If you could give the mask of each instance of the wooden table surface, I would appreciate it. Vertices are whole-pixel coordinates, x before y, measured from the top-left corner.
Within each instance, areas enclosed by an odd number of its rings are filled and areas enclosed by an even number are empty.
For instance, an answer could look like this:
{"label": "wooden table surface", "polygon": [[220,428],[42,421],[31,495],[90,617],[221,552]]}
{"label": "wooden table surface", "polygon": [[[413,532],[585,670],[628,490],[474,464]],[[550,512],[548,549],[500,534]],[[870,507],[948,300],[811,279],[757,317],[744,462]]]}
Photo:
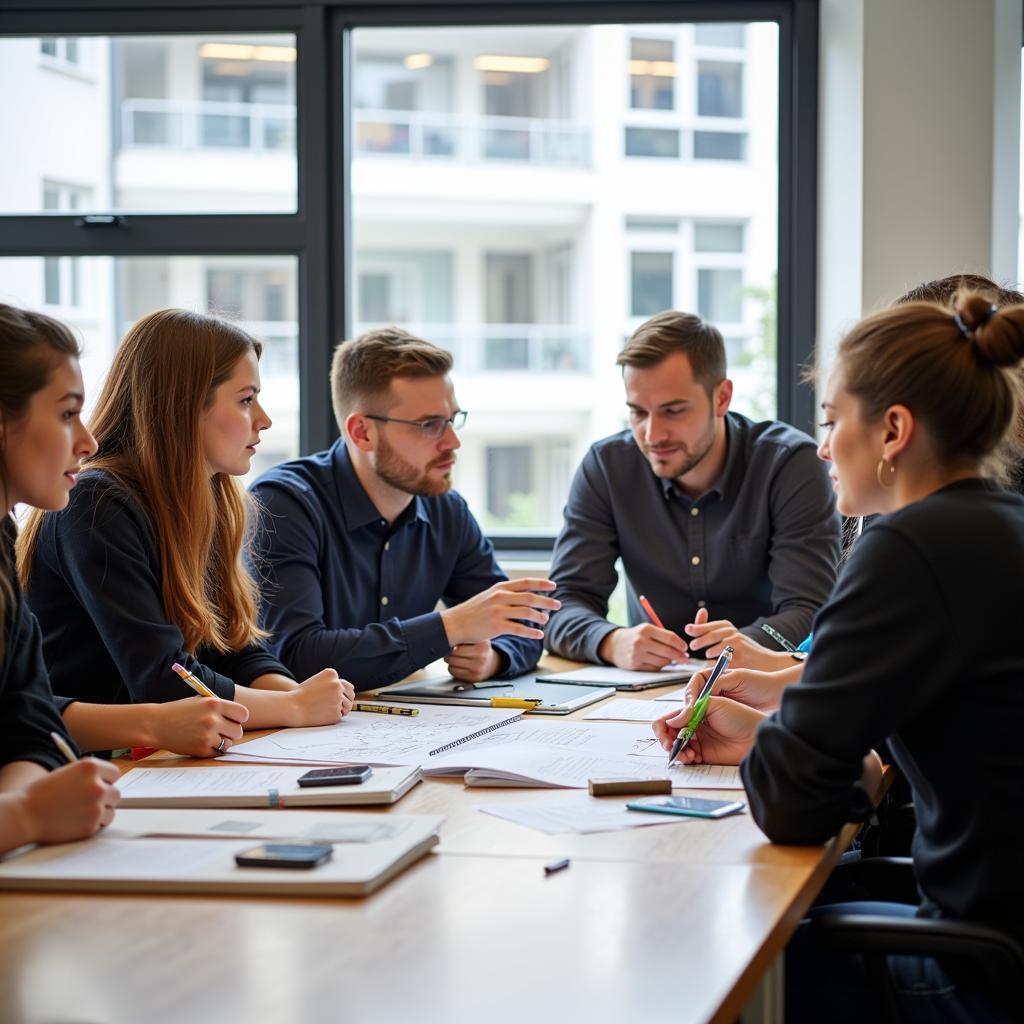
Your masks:
{"label": "wooden table surface", "polygon": [[[816,895],[854,829],[824,847],[785,847],[768,844],[748,815],[589,835],[548,835],[478,812],[476,805],[537,798],[570,799],[580,791],[466,788],[459,779],[426,779],[386,813],[437,813],[445,816],[439,848],[370,897],[353,899],[17,894],[0,895],[0,1019],[4,1022],[176,1024],[230,1019],[241,1024],[404,1021],[413,1024],[480,1022],[723,1022],[735,1020]],[[559,857],[571,857],[570,868],[546,878],[542,865]]]}

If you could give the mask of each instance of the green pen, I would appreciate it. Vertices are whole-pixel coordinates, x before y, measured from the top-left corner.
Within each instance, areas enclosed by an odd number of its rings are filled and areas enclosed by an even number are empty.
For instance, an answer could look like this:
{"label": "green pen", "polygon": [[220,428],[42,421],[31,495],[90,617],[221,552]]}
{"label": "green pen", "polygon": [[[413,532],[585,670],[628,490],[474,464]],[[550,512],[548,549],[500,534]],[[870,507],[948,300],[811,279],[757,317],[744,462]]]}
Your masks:
{"label": "green pen", "polygon": [[734,653],[734,649],[731,645],[726,647],[719,656],[713,669],[702,689],[694,705],[693,712],[687,725],[681,729],[671,750],[669,761],[669,767],[675,761],[681,751],[686,747],[701,724],[705,715],[714,684],[727,667]]}

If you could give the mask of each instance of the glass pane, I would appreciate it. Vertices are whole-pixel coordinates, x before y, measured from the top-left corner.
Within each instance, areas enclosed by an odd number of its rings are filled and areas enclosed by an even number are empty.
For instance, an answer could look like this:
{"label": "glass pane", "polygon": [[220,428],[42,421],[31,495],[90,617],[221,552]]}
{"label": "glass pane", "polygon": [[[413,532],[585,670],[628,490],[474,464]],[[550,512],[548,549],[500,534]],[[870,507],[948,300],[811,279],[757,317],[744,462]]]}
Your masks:
{"label": "glass pane", "polygon": [[636,109],[672,110],[674,106],[674,86],[677,68],[674,56],[674,44],[672,40],[632,38],[630,45],[630,105]]}
{"label": "glass pane", "polygon": [[673,284],[674,258],[672,253],[651,253],[633,252],[631,256],[631,314],[637,317],[649,317],[657,313],[673,308]]}
{"label": "glass pane", "polygon": [[[293,212],[296,208],[295,78],[296,42],[293,34],[249,34],[241,35],[141,36],[0,40],[0,80],[20,101],[0,106],[0,127],[19,160],[0,161],[0,202],[5,212],[35,212],[44,209],[112,210],[166,212]],[[55,181],[78,197],[78,205],[45,206],[44,180]],[[61,73],[72,65],[76,73]]]}
{"label": "glass pane", "polygon": [[698,252],[719,252],[742,253],[744,244],[744,229],[742,224],[729,224],[705,222],[694,224],[694,250]]}
{"label": "glass pane", "polygon": [[[727,27],[730,39],[695,38],[692,22],[672,25],[476,26],[353,29],[352,37],[351,138],[352,225],[350,337],[376,326],[396,324],[453,352],[456,399],[470,412],[455,473],[455,485],[491,532],[557,531],[572,474],[591,442],[625,426],[624,394],[615,355],[644,318],[667,308],[698,311],[698,268],[730,273],[729,287],[710,287],[716,313],[722,313],[738,412],[772,415],[775,407],[774,290],[777,244],[778,29],[769,23]],[[741,67],[743,129],[714,146],[730,123],[705,119],[699,128],[714,139],[694,153],[699,63]],[[226,278],[217,285],[229,296],[234,285]]]}
{"label": "glass pane", "polygon": [[699,61],[698,66],[698,116],[704,116],[737,118],[743,116],[743,64],[735,62],[709,61]]}
{"label": "glass pane", "polygon": [[728,324],[739,323],[742,319],[742,271],[738,269],[698,269],[698,311],[699,315],[717,324]]}
{"label": "glass pane", "polygon": [[297,314],[297,259],[287,256],[266,257],[0,258],[0,301],[40,310],[67,322],[82,339],[84,350],[82,366],[86,389],[86,419],[92,408],[118,342],[131,323],[149,311],[172,306],[211,312],[239,323],[264,344],[261,362],[262,403],[274,422],[264,435],[252,464],[251,479],[270,466],[298,455],[299,345]]}
{"label": "glass pane", "polygon": [[746,133],[740,133],[697,131],[694,135],[694,159],[701,159],[739,161],[744,160]]}
{"label": "glass pane", "polygon": [[695,25],[695,41],[698,46],[708,46],[738,48],[743,47],[745,42],[745,26],[737,23],[712,23]]}
{"label": "glass pane", "polygon": [[625,127],[625,152],[627,156],[674,158],[679,157],[680,147],[679,142],[680,132],[675,130],[647,128]]}

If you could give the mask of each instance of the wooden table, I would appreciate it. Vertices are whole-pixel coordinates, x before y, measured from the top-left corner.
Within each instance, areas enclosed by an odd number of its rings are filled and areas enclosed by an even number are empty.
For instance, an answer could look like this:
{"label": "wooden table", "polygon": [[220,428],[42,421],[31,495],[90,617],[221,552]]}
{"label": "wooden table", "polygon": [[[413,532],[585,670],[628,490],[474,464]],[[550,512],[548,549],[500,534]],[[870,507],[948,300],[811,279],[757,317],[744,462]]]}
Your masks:
{"label": "wooden table", "polygon": [[[0,1019],[6,1022],[196,1024],[227,1020],[247,1024],[366,1022],[528,1024],[556,1021],[728,1022],[736,1020],[766,974],[777,986],[779,955],[855,829],[850,825],[839,840],[813,849],[767,844],[749,815],[601,834],[549,836],[478,812],[476,804],[527,799],[539,791],[464,788],[460,780],[428,778],[386,813],[439,813],[445,816],[440,847],[378,892],[364,899],[306,899],[6,894],[0,897]],[[570,868],[546,878],[542,865],[561,856],[573,859]],[[545,799],[568,799],[579,791],[543,791]]]}

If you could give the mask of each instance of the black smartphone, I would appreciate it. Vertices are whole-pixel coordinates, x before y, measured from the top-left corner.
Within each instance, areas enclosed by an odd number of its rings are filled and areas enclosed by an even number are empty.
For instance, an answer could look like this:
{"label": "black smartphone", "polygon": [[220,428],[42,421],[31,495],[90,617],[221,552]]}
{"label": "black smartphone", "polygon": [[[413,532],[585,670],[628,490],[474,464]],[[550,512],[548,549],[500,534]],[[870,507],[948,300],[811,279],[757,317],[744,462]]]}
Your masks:
{"label": "black smartphone", "polygon": [[253,867],[299,869],[311,869],[328,861],[333,856],[333,847],[325,844],[266,844],[248,849],[235,855],[236,864],[241,867]]}
{"label": "black smartphone", "polygon": [[742,811],[745,807],[744,803],[736,801],[715,800],[688,796],[671,796],[648,801],[627,802],[626,807],[632,810],[708,818],[719,818]]}
{"label": "black smartphone", "polygon": [[340,785],[355,785],[365,781],[372,776],[372,770],[369,766],[362,765],[358,766],[336,767],[312,770],[307,772],[298,778],[297,782],[300,787],[335,786]]}

